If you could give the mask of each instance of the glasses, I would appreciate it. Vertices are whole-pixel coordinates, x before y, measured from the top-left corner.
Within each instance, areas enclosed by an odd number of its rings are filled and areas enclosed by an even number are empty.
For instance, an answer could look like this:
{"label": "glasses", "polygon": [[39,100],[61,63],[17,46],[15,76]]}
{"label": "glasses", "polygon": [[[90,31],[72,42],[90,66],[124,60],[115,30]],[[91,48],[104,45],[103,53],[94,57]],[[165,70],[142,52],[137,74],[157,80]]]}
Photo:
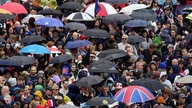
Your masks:
{"label": "glasses", "polygon": [[187,58],[192,59],[192,57],[189,57]]}
{"label": "glasses", "polygon": [[127,40],[127,38],[122,38],[123,40]]}

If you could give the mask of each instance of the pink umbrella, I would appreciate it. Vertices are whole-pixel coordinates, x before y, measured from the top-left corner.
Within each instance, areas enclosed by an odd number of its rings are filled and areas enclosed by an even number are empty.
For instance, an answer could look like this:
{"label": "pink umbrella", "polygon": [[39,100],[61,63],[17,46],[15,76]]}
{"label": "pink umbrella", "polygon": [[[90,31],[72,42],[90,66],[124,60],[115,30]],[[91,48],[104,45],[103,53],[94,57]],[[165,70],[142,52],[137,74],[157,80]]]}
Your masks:
{"label": "pink umbrella", "polygon": [[11,13],[18,14],[27,14],[28,13],[24,6],[18,3],[12,2],[8,2],[6,3],[1,6],[0,7],[1,8],[2,8],[11,12]]}

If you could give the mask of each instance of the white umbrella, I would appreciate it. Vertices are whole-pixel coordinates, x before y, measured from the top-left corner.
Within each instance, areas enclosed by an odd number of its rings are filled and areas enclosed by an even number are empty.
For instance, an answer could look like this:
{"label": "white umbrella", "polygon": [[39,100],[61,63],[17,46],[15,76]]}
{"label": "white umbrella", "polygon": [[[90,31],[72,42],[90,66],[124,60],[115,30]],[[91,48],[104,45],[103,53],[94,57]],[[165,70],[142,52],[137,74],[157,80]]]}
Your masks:
{"label": "white umbrella", "polygon": [[42,15],[29,15],[25,17],[22,21],[22,23],[26,23],[24,24],[28,23],[29,19],[32,17],[36,20],[38,20],[42,18],[46,18]]}
{"label": "white umbrella", "polygon": [[175,82],[180,83],[192,83],[192,76],[190,75],[186,75],[186,76],[178,78]]}
{"label": "white umbrella", "polygon": [[132,4],[130,5],[125,7],[120,10],[120,13],[123,13],[127,15],[133,14],[131,13],[135,10],[144,9],[148,7],[147,5],[143,4]]}
{"label": "white umbrella", "polygon": [[93,16],[90,15],[90,14],[82,12],[74,12],[76,13],[71,13],[70,15],[65,18],[72,21],[93,21],[93,19],[94,21]]}

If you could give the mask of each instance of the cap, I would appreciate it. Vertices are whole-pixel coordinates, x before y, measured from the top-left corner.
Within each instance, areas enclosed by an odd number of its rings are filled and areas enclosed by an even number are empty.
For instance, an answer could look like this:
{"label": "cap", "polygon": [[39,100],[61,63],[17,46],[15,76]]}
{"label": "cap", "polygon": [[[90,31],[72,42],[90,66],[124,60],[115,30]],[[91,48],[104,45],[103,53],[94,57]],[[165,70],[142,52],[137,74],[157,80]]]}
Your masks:
{"label": "cap", "polygon": [[181,93],[179,94],[179,98],[186,98],[185,94]]}
{"label": "cap", "polygon": [[162,96],[160,96],[157,98],[157,102],[161,104],[165,104],[166,103],[165,100]]}

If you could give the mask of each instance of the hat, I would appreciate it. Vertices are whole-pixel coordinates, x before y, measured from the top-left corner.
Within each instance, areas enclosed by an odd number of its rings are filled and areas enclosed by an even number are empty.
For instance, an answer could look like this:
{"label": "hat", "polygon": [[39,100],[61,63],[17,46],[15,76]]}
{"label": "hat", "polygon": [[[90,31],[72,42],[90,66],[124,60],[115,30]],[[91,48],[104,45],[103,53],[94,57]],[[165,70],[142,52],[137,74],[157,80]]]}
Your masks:
{"label": "hat", "polygon": [[179,98],[186,98],[185,94],[181,93],[179,94]]}
{"label": "hat", "polygon": [[27,80],[26,83],[26,85],[33,85],[33,82],[29,80]]}
{"label": "hat", "polygon": [[59,76],[57,75],[56,75],[52,78],[51,78],[56,84],[60,82],[61,80]]}
{"label": "hat", "polygon": [[52,88],[53,89],[59,89],[59,86],[58,85],[54,84]]}
{"label": "hat", "polygon": [[165,75],[167,75],[167,73],[162,71],[160,74],[159,80],[160,79]]}
{"label": "hat", "polygon": [[16,85],[17,83],[16,78],[10,78],[8,81],[9,85],[12,87]]}
{"label": "hat", "polygon": [[52,91],[53,89],[50,87],[46,87],[46,90]]}
{"label": "hat", "polygon": [[157,98],[157,102],[161,104],[165,104],[166,103],[165,100],[162,96],[160,96]]}
{"label": "hat", "polygon": [[43,89],[44,88],[40,85],[36,85],[35,87],[35,91]]}
{"label": "hat", "polygon": [[155,61],[151,61],[150,64],[153,64],[157,66],[156,62]]}
{"label": "hat", "polygon": [[158,71],[154,71],[152,75],[152,78],[155,79],[155,78],[159,78],[160,74],[160,72]]}
{"label": "hat", "polygon": [[167,66],[166,62],[161,62],[158,67],[160,69],[167,68]]}

